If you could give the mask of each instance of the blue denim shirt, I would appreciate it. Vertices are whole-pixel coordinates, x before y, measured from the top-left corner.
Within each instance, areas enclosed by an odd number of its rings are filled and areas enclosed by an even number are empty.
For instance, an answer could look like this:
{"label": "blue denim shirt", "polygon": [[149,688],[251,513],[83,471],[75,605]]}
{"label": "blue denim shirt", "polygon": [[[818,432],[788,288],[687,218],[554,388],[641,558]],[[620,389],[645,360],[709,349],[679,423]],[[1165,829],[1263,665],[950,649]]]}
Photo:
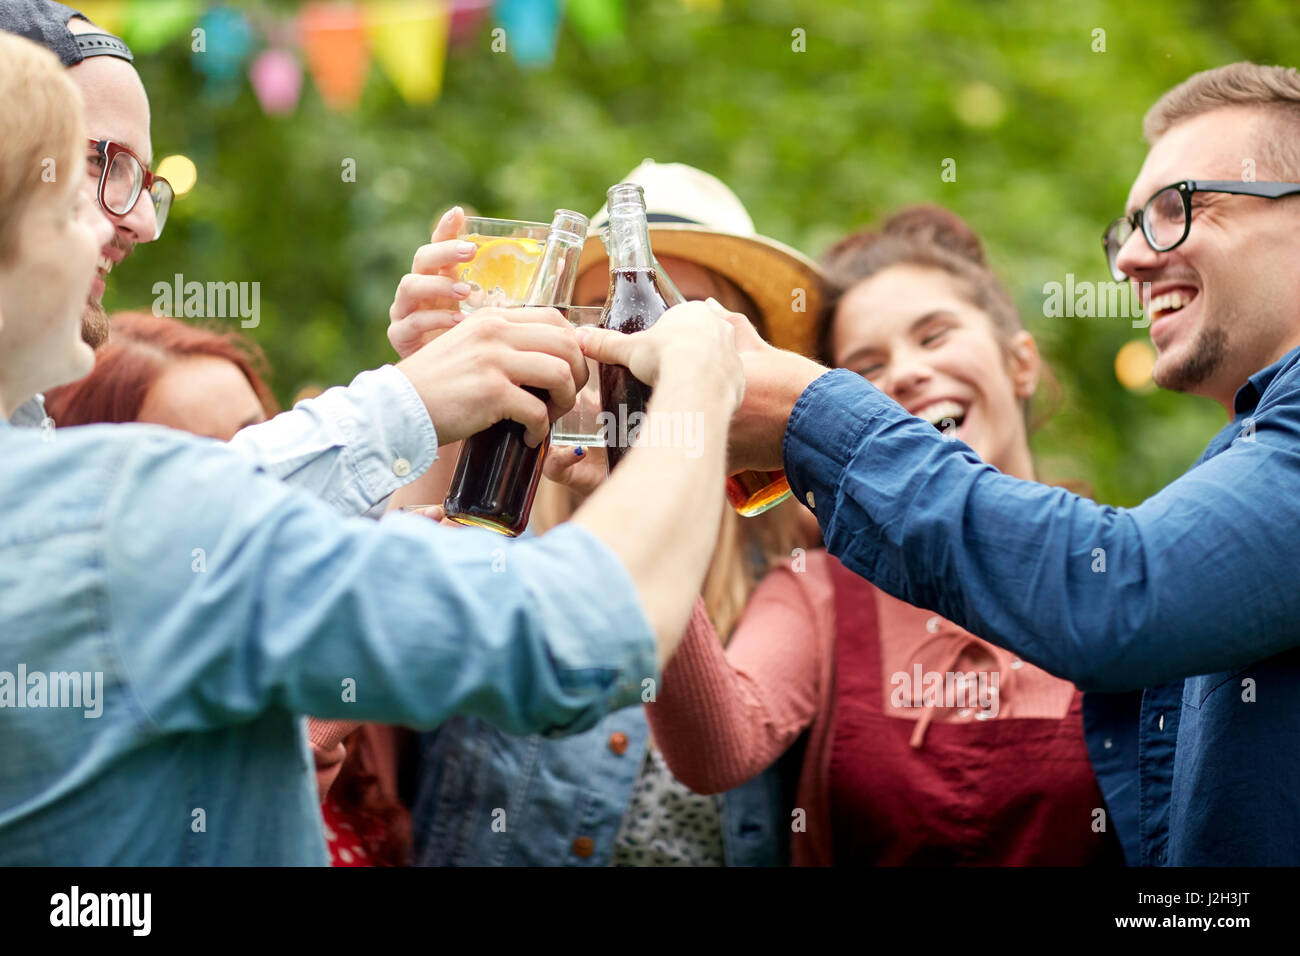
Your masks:
{"label": "blue denim shirt", "polygon": [[[416,866],[607,866],[612,862],[616,839],[647,751],[650,731],[642,708],[632,707],[607,715],[592,730],[560,739],[506,736],[478,718],[456,717],[420,738],[418,772],[412,808]],[[789,864],[789,818],[780,762],[750,782],[717,797],[727,866],[776,866]],[[592,853],[584,857],[575,852],[575,841],[582,837],[591,839]],[[625,747],[612,740],[618,733],[626,737]]]}
{"label": "blue denim shirt", "polygon": [[[152,426],[116,425],[52,430],[15,428],[0,420],[0,839],[0,864],[325,864],[327,860],[303,714],[431,728],[455,713],[474,715],[515,734],[581,732],[613,709],[639,702],[640,680],[656,675],[655,642],[631,581],[616,556],[584,529],[566,525],[535,541],[508,543],[485,531],[444,529],[424,519],[398,514],[379,522],[341,517],[315,497],[276,481],[219,443]],[[337,476],[369,458],[356,444],[306,461]],[[103,691],[70,707],[72,672]],[[377,471],[375,484],[347,506],[363,508],[386,484]],[[63,698],[53,700],[53,685],[33,674],[59,674]]]}
{"label": "blue denim shirt", "polygon": [[[348,387],[334,387],[263,423],[243,428],[227,445],[271,475],[316,495],[341,514],[381,516],[387,499],[398,488],[421,476],[437,457],[438,438],[421,398],[404,374],[391,365],[360,373]],[[13,425],[40,428],[47,419],[43,395],[38,394],[18,407],[9,418]]]}
{"label": "blue denim shirt", "polygon": [[[843,370],[824,375],[803,392],[791,416],[783,442],[786,470],[796,494],[815,509],[830,553],[889,593],[930,609],[1088,691],[1107,693],[1090,708],[1085,730],[1101,784],[1130,862],[1176,865],[1295,865],[1300,859],[1300,591],[1292,577],[1300,549],[1300,348],[1250,378],[1235,396],[1235,415],[1191,470],[1147,501],[1132,509],[1103,506],[1056,488],[1001,475],[960,442],[950,441],[854,374]],[[1114,695],[1143,689],[1139,698]]]}

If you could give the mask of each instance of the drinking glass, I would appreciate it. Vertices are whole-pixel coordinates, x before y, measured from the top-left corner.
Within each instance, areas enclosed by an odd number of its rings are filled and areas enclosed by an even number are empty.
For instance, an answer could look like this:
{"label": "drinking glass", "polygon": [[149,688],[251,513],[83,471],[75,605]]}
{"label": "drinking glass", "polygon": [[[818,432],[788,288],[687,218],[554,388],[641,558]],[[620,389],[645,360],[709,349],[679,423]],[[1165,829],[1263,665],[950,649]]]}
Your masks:
{"label": "drinking glass", "polygon": [[466,217],[458,238],[475,244],[478,248],[475,257],[459,267],[456,277],[472,286],[469,295],[461,301],[461,311],[469,312],[488,306],[508,307],[521,305],[537,267],[549,230],[547,223],[475,217]]}
{"label": "drinking glass", "polygon": [[[599,418],[602,409],[599,385],[599,363],[587,356],[588,379],[585,386],[577,395],[574,408],[552,424],[551,445],[572,446],[603,445],[605,440]],[[575,330],[584,327],[599,328],[604,306],[580,306],[560,309]]]}

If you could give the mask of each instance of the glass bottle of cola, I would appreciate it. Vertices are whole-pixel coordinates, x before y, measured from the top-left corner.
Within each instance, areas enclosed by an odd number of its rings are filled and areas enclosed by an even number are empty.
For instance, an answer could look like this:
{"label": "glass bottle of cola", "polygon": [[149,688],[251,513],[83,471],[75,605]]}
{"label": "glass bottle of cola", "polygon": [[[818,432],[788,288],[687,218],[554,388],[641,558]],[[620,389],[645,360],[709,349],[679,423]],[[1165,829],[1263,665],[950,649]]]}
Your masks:
{"label": "glass bottle of cola", "polygon": [[[621,183],[607,191],[609,222],[603,237],[609,256],[609,289],[601,321],[601,327],[625,333],[634,333],[650,328],[668,308],[686,300],[654,260],[649,239],[643,187],[633,183]],[[609,469],[613,469],[628,451],[644,421],[651,390],[623,366],[601,364],[600,369],[600,387]]]}
{"label": "glass bottle of cola", "polygon": [[[469,438],[462,449],[444,506],[447,517],[461,524],[483,527],[508,536],[518,536],[525,528],[542,473],[542,468],[550,440],[549,431],[537,447],[530,448],[524,443],[525,426],[512,420],[503,420]],[[580,213],[562,209],[555,212],[543,252],[523,302],[529,305],[558,307],[563,313],[570,304],[579,262],[587,231],[588,218]],[[527,387],[529,392],[546,401],[546,391]]]}
{"label": "glass bottle of cola", "polygon": [[[609,255],[610,283],[601,326],[628,334],[650,328],[668,308],[685,300],[652,255],[643,189],[637,184],[622,183],[608,190],[609,226],[604,238]],[[643,425],[651,389],[621,366],[602,364],[600,382],[609,466],[612,470],[635,440],[637,430]],[[759,472],[747,471],[726,478],[726,494],[735,511],[746,517],[763,513],[791,496],[784,470]]]}

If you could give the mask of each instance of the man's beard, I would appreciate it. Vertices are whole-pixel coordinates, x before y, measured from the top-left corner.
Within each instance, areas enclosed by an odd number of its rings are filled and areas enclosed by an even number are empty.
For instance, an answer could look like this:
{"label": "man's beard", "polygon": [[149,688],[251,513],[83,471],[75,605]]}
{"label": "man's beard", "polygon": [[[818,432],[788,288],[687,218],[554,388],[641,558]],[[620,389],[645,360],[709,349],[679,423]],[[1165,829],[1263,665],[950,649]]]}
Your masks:
{"label": "man's beard", "polygon": [[[82,315],[82,325],[81,332],[83,341],[95,350],[107,341],[111,328],[111,323],[101,300],[96,300],[92,294],[88,299]],[[114,236],[111,244],[113,248],[121,251],[122,255],[119,261],[124,261],[133,251],[135,243],[123,241],[119,236]]]}
{"label": "man's beard", "polygon": [[1193,342],[1191,354],[1178,365],[1158,372],[1154,378],[1158,387],[1179,392],[1189,392],[1202,384],[1221,368],[1227,355],[1227,334],[1222,326],[1214,326],[1203,329]]}
{"label": "man's beard", "polygon": [[83,341],[94,350],[106,342],[109,336],[111,325],[109,318],[101,302],[92,299],[88,299],[84,308],[81,321],[81,333]]}

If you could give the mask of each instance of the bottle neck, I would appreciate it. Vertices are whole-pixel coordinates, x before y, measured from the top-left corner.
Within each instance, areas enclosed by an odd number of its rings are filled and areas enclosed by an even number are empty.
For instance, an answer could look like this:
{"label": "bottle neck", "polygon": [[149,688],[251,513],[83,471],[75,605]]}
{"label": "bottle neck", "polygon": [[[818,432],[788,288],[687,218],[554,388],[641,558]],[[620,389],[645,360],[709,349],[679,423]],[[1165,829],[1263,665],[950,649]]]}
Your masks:
{"label": "bottle neck", "polygon": [[559,237],[553,234],[548,239],[528,294],[525,300],[527,304],[541,306],[569,306],[572,302],[572,296],[578,275],[578,266],[583,247],[583,240],[576,237],[565,236]]}
{"label": "bottle neck", "polygon": [[586,216],[569,210],[561,209],[556,211],[543,251],[525,300],[530,305],[567,307],[572,304],[572,296],[589,221]]}
{"label": "bottle neck", "polygon": [[611,208],[608,238],[609,265],[611,270],[649,269],[655,266],[650,243],[644,204],[628,203]]}

